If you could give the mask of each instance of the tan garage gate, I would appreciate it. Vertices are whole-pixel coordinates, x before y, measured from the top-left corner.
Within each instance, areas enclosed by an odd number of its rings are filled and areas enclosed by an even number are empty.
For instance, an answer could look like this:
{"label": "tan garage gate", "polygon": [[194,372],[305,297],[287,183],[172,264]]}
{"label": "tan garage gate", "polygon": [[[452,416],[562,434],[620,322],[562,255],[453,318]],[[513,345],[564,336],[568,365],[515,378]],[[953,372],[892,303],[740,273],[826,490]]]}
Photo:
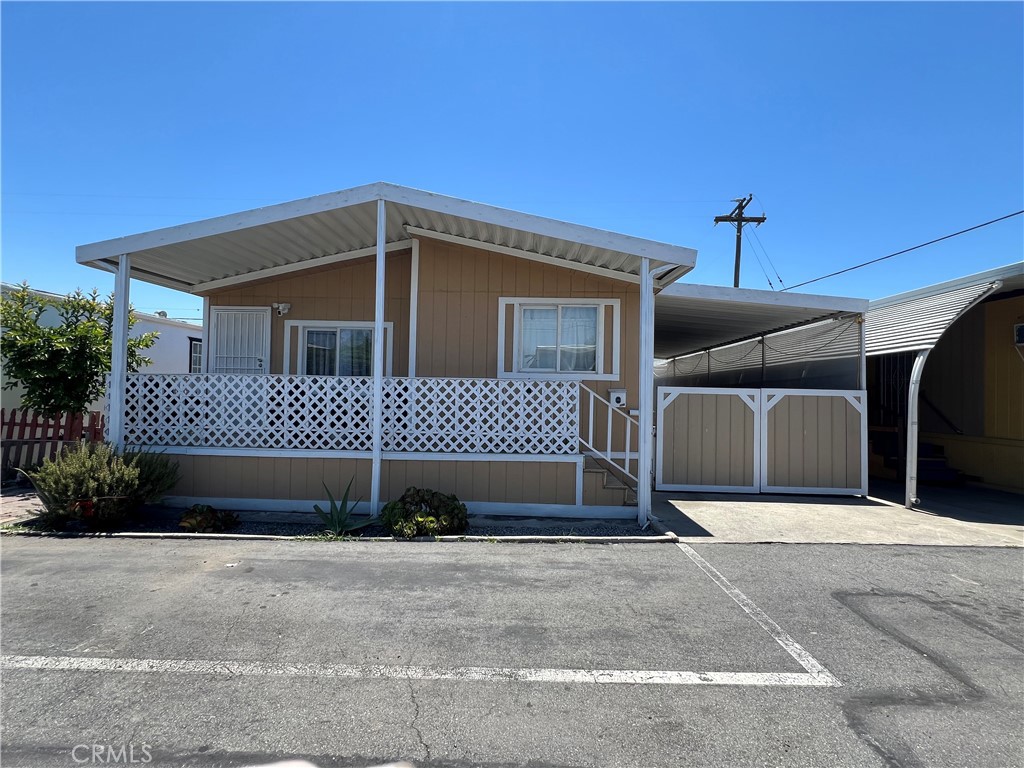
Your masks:
{"label": "tan garage gate", "polygon": [[657,398],[655,487],[659,490],[674,491],[760,492],[867,495],[866,394],[861,390],[743,389],[660,387]]}

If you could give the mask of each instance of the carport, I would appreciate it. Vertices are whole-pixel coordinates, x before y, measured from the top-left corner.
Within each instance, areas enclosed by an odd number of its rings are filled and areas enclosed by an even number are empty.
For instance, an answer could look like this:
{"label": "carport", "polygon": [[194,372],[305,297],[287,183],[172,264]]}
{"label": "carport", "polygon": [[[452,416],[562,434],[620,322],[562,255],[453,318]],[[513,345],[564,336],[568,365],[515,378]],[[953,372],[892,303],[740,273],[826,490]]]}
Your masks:
{"label": "carport", "polygon": [[678,283],[663,290],[655,301],[655,352],[656,414],[655,489],[666,491],[762,492],[865,495],[867,491],[867,434],[863,318],[869,302],[861,299]]}

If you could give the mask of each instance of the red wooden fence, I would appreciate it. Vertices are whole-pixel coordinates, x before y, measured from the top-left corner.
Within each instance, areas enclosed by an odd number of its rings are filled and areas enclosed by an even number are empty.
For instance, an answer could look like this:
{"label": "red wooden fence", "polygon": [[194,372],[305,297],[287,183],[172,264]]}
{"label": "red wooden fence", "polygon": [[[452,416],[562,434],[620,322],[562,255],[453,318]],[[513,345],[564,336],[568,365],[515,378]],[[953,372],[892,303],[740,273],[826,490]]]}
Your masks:
{"label": "red wooden fence", "polygon": [[104,423],[103,414],[94,411],[87,414],[62,414],[54,418],[47,418],[29,409],[0,409],[2,442],[2,460],[0,464],[5,473],[15,468],[25,468],[41,463],[45,457],[53,458],[62,447],[82,441],[96,442],[103,439]]}

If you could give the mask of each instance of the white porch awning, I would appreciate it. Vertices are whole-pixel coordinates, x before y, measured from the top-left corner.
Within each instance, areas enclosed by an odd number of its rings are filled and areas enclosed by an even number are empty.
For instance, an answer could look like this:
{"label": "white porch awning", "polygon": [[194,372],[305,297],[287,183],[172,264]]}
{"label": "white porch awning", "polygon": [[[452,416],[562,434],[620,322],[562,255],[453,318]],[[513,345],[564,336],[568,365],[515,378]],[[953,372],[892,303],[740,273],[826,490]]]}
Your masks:
{"label": "white porch awning", "polygon": [[388,207],[386,243],[397,245],[417,236],[441,238],[530,258],[561,261],[595,272],[638,281],[641,259],[647,256],[664,284],[693,269],[697,257],[694,249],[638,238],[381,182],[342,191],[77,247],[77,262],[113,271],[121,254],[131,255],[132,278],[179,290],[201,293],[233,283],[270,277],[289,271],[373,253],[376,242],[376,203],[383,199]]}

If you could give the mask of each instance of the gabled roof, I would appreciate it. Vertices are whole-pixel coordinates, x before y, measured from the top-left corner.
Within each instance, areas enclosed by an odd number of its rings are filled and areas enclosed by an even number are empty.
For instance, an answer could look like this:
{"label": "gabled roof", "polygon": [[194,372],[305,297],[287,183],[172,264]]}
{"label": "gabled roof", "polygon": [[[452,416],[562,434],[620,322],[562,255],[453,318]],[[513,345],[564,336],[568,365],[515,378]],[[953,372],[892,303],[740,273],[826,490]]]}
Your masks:
{"label": "gabled roof", "polygon": [[386,241],[392,249],[408,243],[411,237],[438,237],[524,257],[567,262],[569,266],[628,279],[637,279],[642,257],[650,258],[664,284],[692,269],[697,259],[695,250],[527,214],[386,183],[380,182],[347,190],[81,246],[75,250],[78,262],[110,271],[121,254],[132,255],[132,278],[200,294],[231,283],[264,278],[290,271],[372,254],[376,241],[376,208],[378,199],[387,203]]}
{"label": "gabled roof", "polygon": [[1018,263],[989,270],[870,302],[865,327],[867,356],[932,349],[943,333],[972,306],[988,297],[1001,292],[1024,289],[1024,264]]}

